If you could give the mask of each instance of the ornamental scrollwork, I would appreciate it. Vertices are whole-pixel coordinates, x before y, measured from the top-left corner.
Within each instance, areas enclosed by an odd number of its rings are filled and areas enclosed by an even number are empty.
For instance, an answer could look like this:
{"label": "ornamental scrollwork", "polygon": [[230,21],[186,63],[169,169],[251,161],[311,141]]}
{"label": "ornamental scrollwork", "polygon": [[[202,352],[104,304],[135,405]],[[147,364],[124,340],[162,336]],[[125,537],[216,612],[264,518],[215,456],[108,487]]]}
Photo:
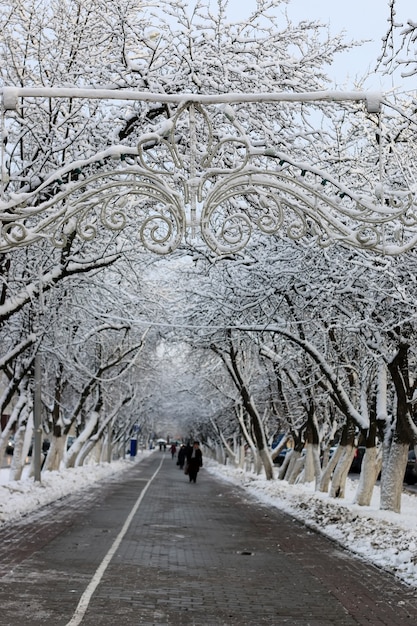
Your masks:
{"label": "ornamental scrollwork", "polygon": [[48,240],[55,247],[65,247],[69,234],[87,242],[99,237],[101,232],[128,232],[145,248],[159,254],[168,254],[185,242],[205,243],[216,254],[236,253],[247,245],[256,232],[261,236],[287,237],[295,241],[308,236],[323,248],[337,242],[388,254],[397,254],[416,245],[417,208],[414,194],[407,190],[393,191],[379,186],[373,193],[359,194],[327,173],[305,163],[298,162],[290,155],[256,141],[246,127],[245,117],[238,114],[243,110],[229,104],[205,105],[194,102],[184,102],[170,119],[150,133],[143,134],[135,147],[116,146],[88,161],[77,161],[77,176],[73,176],[74,167],[69,164],[62,170],[53,174],[33,192],[3,198],[0,205],[0,252],[28,245],[39,240]]}

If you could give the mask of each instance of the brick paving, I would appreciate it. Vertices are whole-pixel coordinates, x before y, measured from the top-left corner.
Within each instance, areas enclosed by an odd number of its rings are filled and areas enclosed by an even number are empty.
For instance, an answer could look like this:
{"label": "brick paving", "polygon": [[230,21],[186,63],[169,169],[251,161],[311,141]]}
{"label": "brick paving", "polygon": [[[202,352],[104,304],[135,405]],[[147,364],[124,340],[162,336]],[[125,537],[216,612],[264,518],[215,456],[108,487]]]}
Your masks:
{"label": "brick paving", "polygon": [[[346,626],[361,624],[398,626],[417,623],[417,593],[389,575],[367,564],[285,514],[268,508],[252,500],[238,487],[219,481],[203,469],[196,484],[191,484],[166,453],[161,469],[147,491],[125,536],[94,593],[81,623],[85,626],[167,626],[241,626],[289,624],[296,626]],[[161,461],[162,453],[157,452],[139,464],[93,488],[50,505],[12,525],[0,528],[0,626],[65,626],[71,618],[81,596],[124,523],[138,497]]]}

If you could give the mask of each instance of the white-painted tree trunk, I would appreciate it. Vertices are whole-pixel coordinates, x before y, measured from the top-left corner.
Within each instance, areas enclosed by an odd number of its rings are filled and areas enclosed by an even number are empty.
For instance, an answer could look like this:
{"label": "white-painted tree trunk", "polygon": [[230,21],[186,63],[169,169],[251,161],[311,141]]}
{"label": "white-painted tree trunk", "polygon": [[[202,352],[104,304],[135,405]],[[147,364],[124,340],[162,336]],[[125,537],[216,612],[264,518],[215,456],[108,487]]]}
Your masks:
{"label": "white-painted tree trunk", "polygon": [[369,506],[371,502],[374,486],[380,471],[381,471],[382,457],[375,446],[371,448],[367,448],[363,457],[358,485],[354,500],[355,503],[361,506]]}
{"label": "white-painted tree trunk", "polygon": [[319,491],[324,493],[328,493],[331,479],[333,472],[341,457],[343,450],[340,444],[336,449],[333,455],[330,459],[326,466],[322,471],[321,477],[319,483]]}
{"label": "white-painted tree trunk", "polygon": [[383,464],[383,470],[381,478],[381,492],[380,509],[401,513],[401,499],[405,469],[407,464],[409,447],[408,444],[392,442]]}
{"label": "white-painted tree trunk", "polygon": [[246,459],[246,452],[245,447],[244,445],[240,445],[238,449],[238,456],[239,460],[238,463],[238,467],[243,469],[245,465]]}
{"label": "white-painted tree trunk", "polygon": [[279,470],[278,477],[278,479],[282,480],[286,479],[287,474],[289,470],[292,455],[294,454],[294,450],[290,450],[290,451],[286,453],[284,460]]}
{"label": "white-painted tree trunk", "polygon": [[0,467],[4,466],[3,465],[4,459],[8,442],[12,434],[15,421],[15,419],[9,418],[9,419],[0,435]]}
{"label": "white-painted tree trunk", "polygon": [[320,459],[320,449],[318,444],[308,443],[307,442],[306,447],[304,468],[301,476],[298,482],[311,482],[315,481],[316,489],[317,489],[321,474]]}
{"label": "white-painted tree trunk", "polygon": [[347,476],[353,460],[355,451],[355,447],[351,445],[342,446],[342,454],[334,470],[331,482],[330,491],[329,496],[335,498],[344,498],[345,494],[346,482]]}
{"label": "white-painted tree trunk", "polygon": [[274,478],[273,472],[273,468],[269,452],[267,448],[263,448],[263,449],[259,451],[258,457],[260,462],[259,465],[259,471],[256,473],[261,473],[263,467],[265,472],[266,480],[270,480]]}
{"label": "white-painted tree trunk", "polygon": [[108,435],[106,435],[104,442],[102,436],[98,442],[97,439],[91,439],[87,441],[84,445],[76,458],[75,467],[83,466],[87,459],[92,458],[96,462],[104,462],[108,461]]}
{"label": "white-painted tree trunk", "polygon": [[291,455],[291,457],[285,477],[289,484],[295,484],[297,478],[301,472],[304,464],[304,458],[301,457],[301,452],[294,450]]}
{"label": "white-painted tree trunk", "polygon": [[43,468],[44,470],[53,471],[60,469],[60,465],[64,455],[65,451],[66,436],[56,437],[52,436],[50,440],[50,445]]}
{"label": "white-painted tree trunk", "polygon": [[10,480],[16,481],[21,479],[24,466],[27,458],[32,437],[33,429],[32,404],[30,396],[27,397],[28,402],[24,405],[19,417],[17,430],[15,434],[15,442],[13,456],[10,471]]}
{"label": "white-painted tree trunk", "polygon": [[90,414],[86,424],[84,428],[78,437],[74,441],[70,448],[66,452],[63,459],[63,464],[65,468],[70,468],[75,466],[77,457],[80,453],[84,445],[95,430],[97,424],[99,419],[99,415],[96,411],[92,411]]}
{"label": "white-painted tree trunk", "polygon": [[225,455],[223,447],[218,443],[215,446],[215,455],[214,457],[216,461],[222,464],[226,463],[225,462]]}
{"label": "white-painted tree trunk", "polygon": [[16,481],[21,479],[24,463],[25,460],[23,454],[24,443],[24,439],[26,428],[26,424],[21,424],[17,430],[15,434],[14,445],[14,450],[11,464],[10,469],[10,477],[9,477],[11,481]]}

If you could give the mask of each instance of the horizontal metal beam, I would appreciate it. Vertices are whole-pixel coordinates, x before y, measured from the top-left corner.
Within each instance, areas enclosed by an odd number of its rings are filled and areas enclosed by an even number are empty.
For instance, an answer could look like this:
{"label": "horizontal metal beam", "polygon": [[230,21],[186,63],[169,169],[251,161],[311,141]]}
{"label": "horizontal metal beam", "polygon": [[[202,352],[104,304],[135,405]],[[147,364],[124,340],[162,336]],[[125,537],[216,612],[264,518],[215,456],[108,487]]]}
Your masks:
{"label": "horizontal metal beam", "polygon": [[321,91],[297,93],[282,92],[278,93],[242,93],[206,94],[181,93],[175,94],[166,94],[129,90],[104,89],[65,87],[15,87],[9,86],[0,89],[3,96],[3,102],[5,110],[16,110],[18,106],[18,99],[27,97],[34,98],[75,98],[113,100],[127,100],[169,103],[190,102],[204,104],[210,104],[258,102],[331,102],[364,101],[369,112],[378,112],[384,100],[383,92],[345,91]]}

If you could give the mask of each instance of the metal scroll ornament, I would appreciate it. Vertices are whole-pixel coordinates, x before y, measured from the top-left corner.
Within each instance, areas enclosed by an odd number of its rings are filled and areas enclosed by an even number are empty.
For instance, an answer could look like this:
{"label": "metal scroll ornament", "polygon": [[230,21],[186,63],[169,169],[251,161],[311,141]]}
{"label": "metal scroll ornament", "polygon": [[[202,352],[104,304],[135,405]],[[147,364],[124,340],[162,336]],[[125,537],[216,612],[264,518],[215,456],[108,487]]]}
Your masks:
{"label": "metal scroll ornament", "polygon": [[74,234],[84,241],[91,241],[105,232],[124,233],[126,237],[133,237],[147,249],[158,254],[169,254],[185,242],[207,246],[218,255],[240,252],[255,236],[285,237],[294,240],[310,237],[320,246],[325,247],[337,242],[386,254],[396,254],[415,246],[417,217],[414,194],[406,191],[393,193],[379,190],[372,194],[359,196],[331,176],[272,149],[255,147],[237,111],[230,105],[209,105],[187,102],[179,106],[174,116],[152,132],[145,134],[134,148],[115,146],[87,161],[67,165],[32,192],[2,199],[0,215],[1,225],[0,252],[48,239],[53,246],[63,247]]}

